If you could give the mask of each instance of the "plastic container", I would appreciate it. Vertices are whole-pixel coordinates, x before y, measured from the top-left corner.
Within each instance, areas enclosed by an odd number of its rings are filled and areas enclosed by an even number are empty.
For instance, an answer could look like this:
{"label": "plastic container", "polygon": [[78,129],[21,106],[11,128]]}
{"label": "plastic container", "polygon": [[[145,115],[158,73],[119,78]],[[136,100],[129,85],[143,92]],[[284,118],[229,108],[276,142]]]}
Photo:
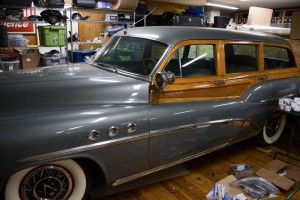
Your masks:
{"label": "plastic container", "polygon": [[19,70],[20,68],[20,61],[18,60],[14,61],[0,61],[0,69],[4,71],[8,71]]}
{"label": "plastic container", "polygon": [[95,50],[77,50],[79,51],[74,51],[72,52],[73,60],[72,59],[73,63],[85,62],[84,61],[85,57],[88,56],[90,57],[94,55],[97,51]]}
{"label": "plastic container", "polygon": [[67,56],[63,55],[59,54],[61,55],[45,56],[40,57],[42,58],[42,66],[53,66],[65,64],[67,63]]}
{"label": "plastic container", "polygon": [[22,35],[10,35],[9,38],[9,47],[15,48],[24,49],[26,48],[28,43],[28,39],[27,39]]}
{"label": "plastic container", "polygon": [[66,28],[61,26],[56,26],[52,25],[54,26],[39,26],[38,29],[39,31],[40,45],[49,47],[58,46],[64,46],[65,44],[65,36]]}

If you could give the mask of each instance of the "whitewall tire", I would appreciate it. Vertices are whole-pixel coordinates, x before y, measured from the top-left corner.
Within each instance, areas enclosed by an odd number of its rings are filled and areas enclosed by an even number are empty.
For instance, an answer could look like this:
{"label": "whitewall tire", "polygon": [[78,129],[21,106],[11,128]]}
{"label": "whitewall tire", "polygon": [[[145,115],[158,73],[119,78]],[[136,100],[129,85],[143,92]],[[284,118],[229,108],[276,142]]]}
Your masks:
{"label": "whitewall tire", "polygon": [[261,134],[259,136],[259,143],[262,145],[269,145],[274,143],[279,139],[283,132],[286,122],[286,115],[279,115],[274,117],[273,117],[268,120],[263,128],[263,130]]}
{"label": "whitewall tire", "polygon": [[49,199],[70,200],[81,200],[84,196],[86,192],[87,180],[84,172],[80,166],[75,161],[71,160],[65,160],[28,168],[20,171],[11,176],[8,181],[5,190],[5,200]]}

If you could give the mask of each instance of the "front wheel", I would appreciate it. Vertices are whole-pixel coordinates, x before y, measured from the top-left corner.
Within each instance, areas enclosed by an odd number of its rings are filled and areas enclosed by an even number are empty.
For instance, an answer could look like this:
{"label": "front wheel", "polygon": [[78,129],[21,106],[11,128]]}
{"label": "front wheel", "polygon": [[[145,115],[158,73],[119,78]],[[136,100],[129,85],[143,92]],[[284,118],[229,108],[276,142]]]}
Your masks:
{"label": "front wheel", "polygon": [[5,190],[5,200],[38,200],[42,199],[69,200],[73,200],[84,199],[86,192],[87,180],[84,172],[80,166],[75,161],[71,160],[65,160],[29,168],[20,171],[11,176],[8,181]]}
{"label": "front wheel", "polygon": [[260,145],[269,145],[275,143],[280,137],[281,136],[285,126],[286,122],[286,115],[278,115],[269,119],[266,123],[261,134],[259,135],[258,136],[258,141]]}

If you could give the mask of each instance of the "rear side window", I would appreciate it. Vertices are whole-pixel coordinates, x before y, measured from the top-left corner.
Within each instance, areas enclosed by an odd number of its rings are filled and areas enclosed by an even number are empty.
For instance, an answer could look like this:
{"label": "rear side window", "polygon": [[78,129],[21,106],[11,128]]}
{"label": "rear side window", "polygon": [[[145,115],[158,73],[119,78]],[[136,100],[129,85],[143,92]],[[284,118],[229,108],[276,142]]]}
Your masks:
{"label": "rear side window", "polygon": [[239,44],[226,44],[225,47],[225,56],[226,72],[227,74],[245,72],[257,71],[258,69],[258,61],[257,57],[258,47],[257,45]]}
{"label": "rear side window", "polygon": [[265,70],[276,69],[289,68],[296,67],[296,65],[292,52],[288,49],[282,47],[268,46],[264,46],[264,68]]}

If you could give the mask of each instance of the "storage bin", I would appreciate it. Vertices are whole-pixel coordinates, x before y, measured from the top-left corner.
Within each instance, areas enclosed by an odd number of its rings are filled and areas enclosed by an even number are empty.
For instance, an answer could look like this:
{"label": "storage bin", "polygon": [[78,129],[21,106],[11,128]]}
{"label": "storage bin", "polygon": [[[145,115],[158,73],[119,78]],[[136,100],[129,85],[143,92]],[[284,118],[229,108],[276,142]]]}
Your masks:
{"label": "storage bin", "polygon": [[84,60],[85,56],[89,56],[90,57],[94,55],[97,51],[95,50],[80,50],[71,52],[69,50],[69,54],[72,53],[73,60],[72,61],[73,63],[84,62]]}
{"label": "storage bin", "polygon": [[7,71],[18,70],[20,69],[19,65],[20,67],[20,61],[18,60],[14,61],[0,61],[0,69],[4,71]]}
{"label": "storage bin", "polygon": [[57,26],[51,25],[53,26],[39,26],[38,29],[39,31],[40,45],[49,47],[58,46],[64,46],[65,44],[65,34],[66,28],[61,26]]}
{"label": "storage bin", "polygon": [[42,66],[53,66],[65,64],[67,63],[67,56],[63,55],[56,55],[52,56],[44,56],[40,57],[42,58]]}

